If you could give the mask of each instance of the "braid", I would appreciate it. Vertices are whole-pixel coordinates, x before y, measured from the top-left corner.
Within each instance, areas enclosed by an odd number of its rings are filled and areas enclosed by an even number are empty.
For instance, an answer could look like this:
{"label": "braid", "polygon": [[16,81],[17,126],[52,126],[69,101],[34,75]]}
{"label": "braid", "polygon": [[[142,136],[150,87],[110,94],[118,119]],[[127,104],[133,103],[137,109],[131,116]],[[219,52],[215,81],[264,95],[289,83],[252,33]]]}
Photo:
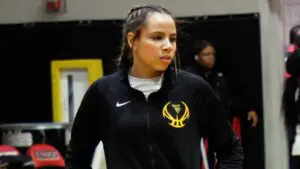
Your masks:
{"label": "braid", "polygon": [[121,49],[121,53],[118,59],[118,65],[119,69],[127,68],[131,66],[132,64],[132,58],[130,53],[130,49],[128,44],[125,37],[124,39],[123,37],[123,43]]}
{"label": "braid", "polygon": [[151,5],[143,4],[145,5],[140,5],[135,7],[130,10],[127,16],[133,15],[134,13],[135,18],[137,18],[141,16],[141,15],[143,15],[141,14],[146,12],[147,14],[151,12],[155,12],[164,13],[170,15],[172,15],[171,12],[164,8],[160,6],[155,5]]}

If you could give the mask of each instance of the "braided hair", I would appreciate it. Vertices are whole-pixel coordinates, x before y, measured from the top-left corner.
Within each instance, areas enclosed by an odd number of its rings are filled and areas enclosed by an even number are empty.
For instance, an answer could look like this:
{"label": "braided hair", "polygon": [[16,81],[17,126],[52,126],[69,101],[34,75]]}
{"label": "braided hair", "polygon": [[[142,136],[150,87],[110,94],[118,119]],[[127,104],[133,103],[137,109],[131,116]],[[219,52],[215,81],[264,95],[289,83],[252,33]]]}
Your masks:
{"label": "braided hair", "polygon": [[139,37],[140,36],[141,28],[145,23],[149,14],[156,12],[166,14],[172,16],[171,12],[164,8],[160,6],[156,5],[141,5],[131,9],[128,14],[123,25],[123,29],[122,33],[123,39],[122,38],[121,53],[117,60],[117,64],[119,69],[125,68],[126,69],[132,66],[133,61],[131,49],[129,46],[127,36],[128,33],[131,32],[135,33],[135,39]]}
{"label": "braided hair", "polygon": [[298,44],[300,40],[300,33],[299,35],[300,29],[300,25],[297,25],[293,27],[292,28],[290,31],[290,43],[293,44],[298,43],[296,44],[300,46],[300,44]]}

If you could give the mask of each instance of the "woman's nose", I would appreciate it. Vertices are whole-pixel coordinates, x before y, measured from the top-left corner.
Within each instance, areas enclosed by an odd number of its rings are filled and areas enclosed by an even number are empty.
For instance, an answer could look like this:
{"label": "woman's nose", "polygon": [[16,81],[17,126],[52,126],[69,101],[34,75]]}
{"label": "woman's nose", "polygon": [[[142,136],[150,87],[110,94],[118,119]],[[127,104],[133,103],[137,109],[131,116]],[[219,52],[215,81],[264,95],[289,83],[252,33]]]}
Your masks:
{"label": "woman's nose", "polygon": [[164,50],[168,50],[168,51],[172,49],[172,45],[170,41],[171,40],[165,40],[163,44],[163,48]]}

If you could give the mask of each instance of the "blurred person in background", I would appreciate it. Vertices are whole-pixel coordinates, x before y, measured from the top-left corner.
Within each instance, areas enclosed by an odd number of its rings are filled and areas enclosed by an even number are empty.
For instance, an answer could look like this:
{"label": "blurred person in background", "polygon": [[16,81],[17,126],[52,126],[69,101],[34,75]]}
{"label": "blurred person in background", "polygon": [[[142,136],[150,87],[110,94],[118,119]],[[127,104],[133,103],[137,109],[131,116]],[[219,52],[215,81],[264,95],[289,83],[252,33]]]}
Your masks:
{"label": "blurred person in background", "polygon": [[286,64],[286,69],[290,76],[286,79],[285,84],[282,103],[283,103],[283,108],[285,123],[288,135],[289,154],[290,168],[293,169],[299,169],[300,167],[300,111],[300,49],[296,49],[287,59]]}
{"label": "blurred person in background", "polygon": [[200,76],[206,80],[217,93],[224,107],[229,114],[228,115],[231,120],[234,115],[241,117],[241,114],[245,112],[247,113],[247,117],[250,122],[252,127],[256,127],[258,122],[258,118],[257,113],[249,101],[236,95],[231,89],[226,78],[223,73],[218,71],[214,69],[216,62],[216,51],[215,47],[211,42],[204,40],[200,40],[195,43],[194,50],[194,56],[195,62],[191,65],[184,67],[185,70],[194,74]]}
{"label": "blurred person in background", "polygon": [[[216,61],[216,51],[215,47],[211,42],[204,40],[200,40],[195,43],[193,51],[194,55],[195,62],[191,65],[184,67],[184,71],[185,70],[194,74],[200,76],[206,80],[216,92],[223,106],[228,114],[228,118],[232,122],[235,116],[240,117],[238,118],[244,117],[243,114],[247,113],[247,119],[251,124],[252,127],[256,127],[258,122],[258,116],[256,111],[254,110],[246,99],[239,97],[233,93],[228,84],[226,78],[222,72],[219,72],[214,69]],[[214,168],[215,162],[215,157],[214,153],[210,150],[208,144],[207,151],[208,161],[210,168]]]}

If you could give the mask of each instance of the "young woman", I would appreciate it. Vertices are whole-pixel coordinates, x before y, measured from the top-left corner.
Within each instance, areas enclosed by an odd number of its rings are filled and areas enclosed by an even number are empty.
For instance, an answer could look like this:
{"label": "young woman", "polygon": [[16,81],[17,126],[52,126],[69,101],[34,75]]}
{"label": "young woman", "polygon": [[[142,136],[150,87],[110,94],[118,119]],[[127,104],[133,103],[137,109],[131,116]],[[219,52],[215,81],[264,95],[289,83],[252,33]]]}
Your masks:
{"label": "young woman", "polygon": [[108,169],[200,169],[200,137],[207,137],[216,153],[218,158],[218,169],[238,169],[242,167],[243,152],[239,141],[234,134],[229,124],[221,105],[213,91],[205,81],[198,77],[171,67],[171,62],[175,60],[176,44],[176,25],[174,19],[169,11],[163,7],[152,5],[144,5],[131,9],[125,20],[123,32],[123,44],[122,53],[119,60],[119,71],[110,75],[105,76],[94,82],[87,91],[83,99],[73,124],[71,138],[66,156],[67,169],[90,169],[93,152],[99,141],[103,142],[104,150]]}
{"label": "young woman", "polygon": [[[300,155],[299,153],[295,154],[293,153],[293,146],[298,147],[299,149],[300,145],[295,145],[295,136],[297,135],[296,130],[296,126],[300,126],[300,49],[298,49],[292,53],[291,54],[288,58],[286,65],[287,72],[291,75],[290,77],[286,79],[285,87],[283,97],[283,106],[285,121],[288,133],[289,152],[291,169],[295,169],[300,167]],[[295,151],[300,152],[300,150],[294,150]]]}

